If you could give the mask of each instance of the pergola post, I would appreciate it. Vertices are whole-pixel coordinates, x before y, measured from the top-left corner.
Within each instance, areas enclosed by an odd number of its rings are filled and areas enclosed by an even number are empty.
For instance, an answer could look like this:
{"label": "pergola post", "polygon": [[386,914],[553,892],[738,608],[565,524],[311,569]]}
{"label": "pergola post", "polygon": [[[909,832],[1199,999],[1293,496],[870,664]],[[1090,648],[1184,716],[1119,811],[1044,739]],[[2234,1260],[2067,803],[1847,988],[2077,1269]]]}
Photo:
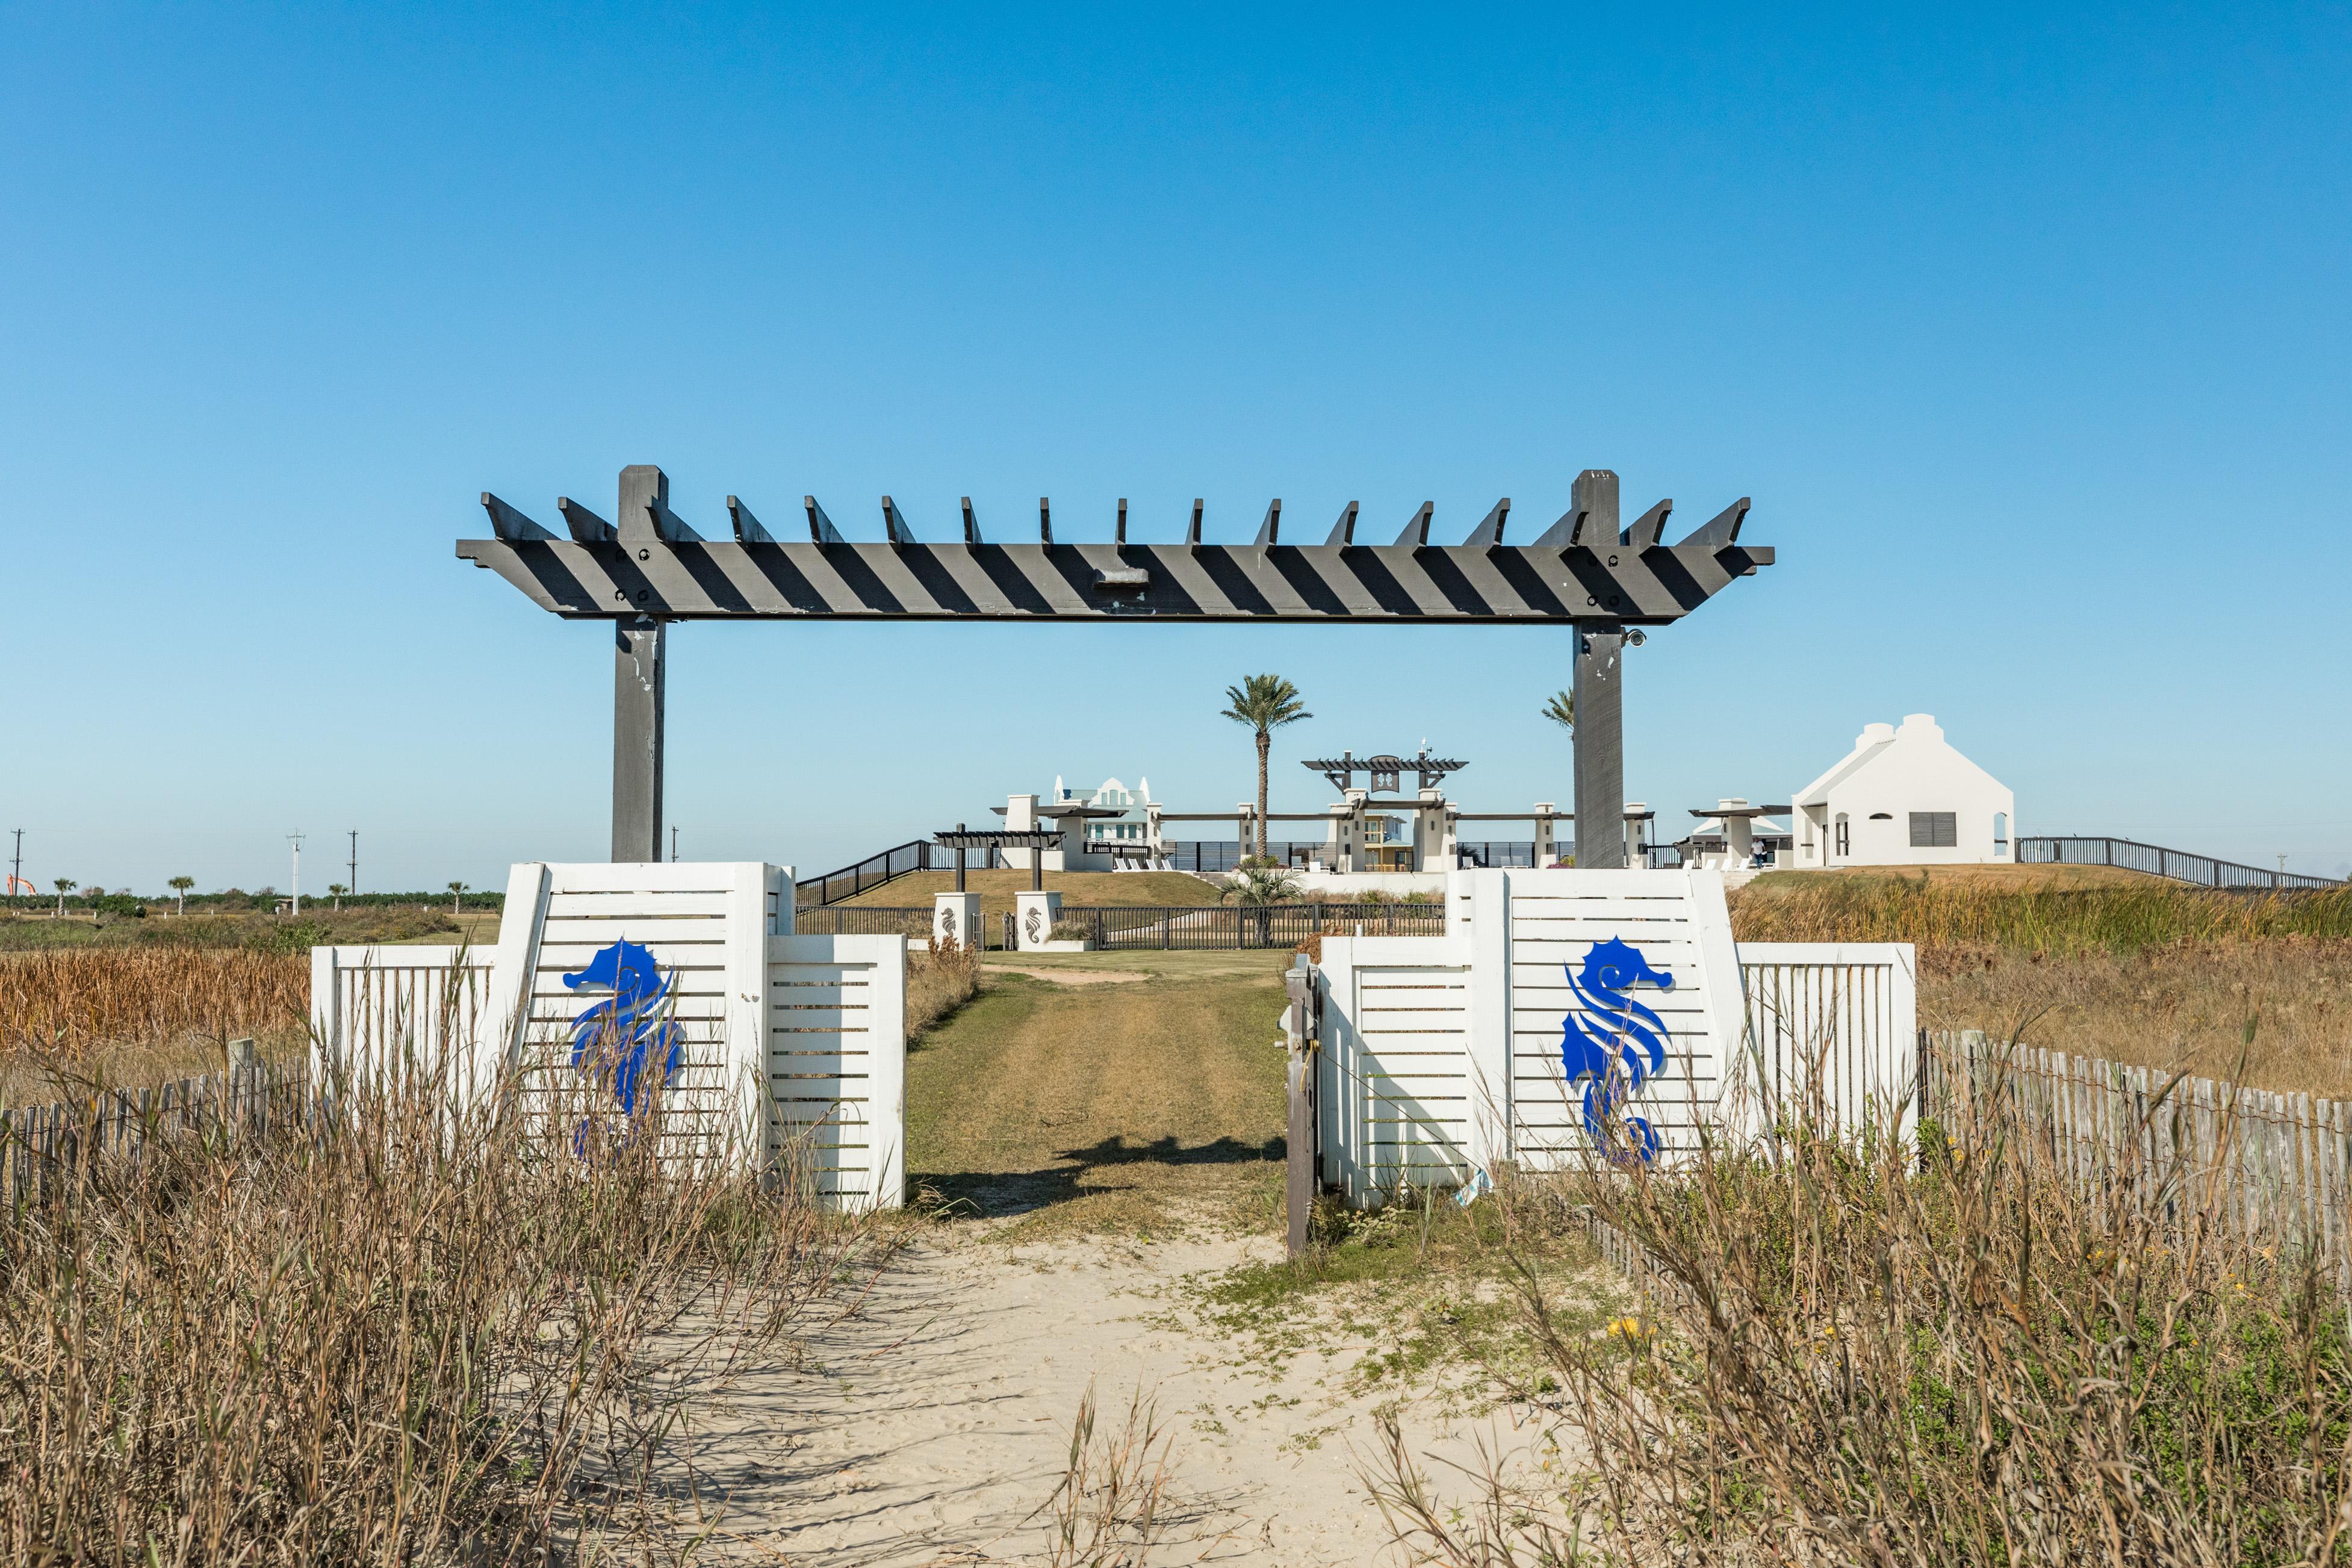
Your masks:
{"label": "pergola post", "polygon": [[616,622],[612,841],[611,860],[615,862],[660,862],[663,805],[666,622],[654,621],[643,623]]}
{"label": "pergola post", "polygon": [[[1627,865],[1623,788],[1622,659],[1626,636],[1621,624],[1588,623],[1573,629],[1576,650],[1572,674],[1575,862],[1578,868],[1622,869]],[[1605,470],[1586,470],[1574,482],[1572,508],[1577,539],[1604,552],[1620,547],[1618,476]]]}
{"label": "pergola post", "polygon": [[[612,861],[615,862],[660,862],[663,816],[665,726],[666,620],[642,616],[616,623]],[[613,528],[625,557],[650,557],[655,548],[667,548],[675,530],[668,518],[667,477],[656,465],[635,465],[624,468],[619,476],[617,519]]]}

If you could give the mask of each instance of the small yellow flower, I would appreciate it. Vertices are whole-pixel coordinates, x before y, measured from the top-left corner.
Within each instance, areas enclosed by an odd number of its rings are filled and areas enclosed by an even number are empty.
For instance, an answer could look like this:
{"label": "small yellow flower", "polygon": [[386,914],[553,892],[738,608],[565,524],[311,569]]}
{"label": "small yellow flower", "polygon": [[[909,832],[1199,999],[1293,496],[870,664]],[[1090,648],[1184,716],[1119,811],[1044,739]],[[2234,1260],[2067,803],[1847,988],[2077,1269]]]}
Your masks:
{"label": "small yellow flower", "polygon": [[1636,1317],[1627,1316],[1612,1321],[1605,1331],[1610,1336],[1622,1339],[1630,1343],[1637,1343],[1653,1335],[1655,1331],[1654,1326]]}

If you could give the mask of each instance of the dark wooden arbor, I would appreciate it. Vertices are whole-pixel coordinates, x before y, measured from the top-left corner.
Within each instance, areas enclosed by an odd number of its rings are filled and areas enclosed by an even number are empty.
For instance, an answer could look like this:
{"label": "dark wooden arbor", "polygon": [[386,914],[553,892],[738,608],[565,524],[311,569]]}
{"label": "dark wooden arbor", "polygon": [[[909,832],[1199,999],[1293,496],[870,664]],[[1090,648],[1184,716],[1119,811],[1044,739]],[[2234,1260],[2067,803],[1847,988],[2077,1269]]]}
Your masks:
{"label": "dark wooden arbor", "polygon": [[561,537],[489,493],[481,496],[493,537],[457,541],[457,555],[500,575],[544,609],[567,618],[612,622],[616,659],[612,857],[616,862],[661,859],[666,632],[672,621],[856,619],[1002,622],[1501,624],[1565,626],[1574,631],[1574,783],[1579,865],[1624,865],[1622,715],[1622,649],[1646,628],[1678,621],[1736,579],[1773,562],[1773,549],[1740,543],[1744,497],[1672,545],[1663,540],[1673,503],[1662,501],[1621,528],[1617,475],[1591,469],[1575,478],[1570,508],[1529,544],[1504,543],[1511,501],[1500,500],[1458,545],[1431,544],[1432,505],[1422,505],[1392,543],[1359,542],[1354,501],[1318,542],[1284,542],[1281,501],[1270,504],[1253,543],[1203,544],[1199,499],[1179,542],[1129,541],[1124,499],[1108,541],[1056,540],[1050,502],[1041,499],[1034,542],[987,542],[967,497],[958,539],[919,542],[890,497],[883,497],[880,541],[847,540],[812,496],[803,497],[805,523],[774,534],[732,495],[725,536],[709,538],[670,510],[666,475],[652,465],[622,469],[615,517],[609,521],[566,497],[555,503],[567,533]]}

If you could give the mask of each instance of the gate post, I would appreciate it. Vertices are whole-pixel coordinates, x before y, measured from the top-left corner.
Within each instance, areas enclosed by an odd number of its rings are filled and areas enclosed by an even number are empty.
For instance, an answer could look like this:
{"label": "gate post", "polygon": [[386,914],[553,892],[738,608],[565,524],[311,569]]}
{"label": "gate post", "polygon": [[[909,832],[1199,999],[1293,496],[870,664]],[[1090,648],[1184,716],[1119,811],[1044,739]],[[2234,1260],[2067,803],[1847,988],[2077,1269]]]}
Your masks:
{"label": "gate post", "polygon": [[1286,1197],[1287,1256],[1295,1260],[1307,1252],[1313,1203],[1318,1192],[1319,1114],[1316,1100],[1318,1073],[1315,1057],[1320,1041],[1316,971],[1304,955],[1298,955],[1285,977],[1288,1003],[1283,1017],[1286,1036],[1287,1098]]}

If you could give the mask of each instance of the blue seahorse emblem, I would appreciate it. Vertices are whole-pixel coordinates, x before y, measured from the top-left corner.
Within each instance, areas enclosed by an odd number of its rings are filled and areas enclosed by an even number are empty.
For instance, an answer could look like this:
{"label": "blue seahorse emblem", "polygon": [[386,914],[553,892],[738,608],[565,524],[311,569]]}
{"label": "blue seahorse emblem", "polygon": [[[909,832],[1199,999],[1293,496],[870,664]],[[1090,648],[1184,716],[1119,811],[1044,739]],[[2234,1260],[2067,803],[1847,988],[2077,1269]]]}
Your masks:
{"label": "blue seahorse emblem", "polygon": [[[1635,1092],[1665,1066],[1669,1029],[1658,1014],[1632,997],[1633,988],[1644,980],[1664,990],[1675,985],[1671,973],[1653,967],[1639,950],[1619,938],[1593,944],[1580,965],[1564,970],[1580,1009],[1564,1017],[1562,1056],[1568,1083],[1572,1089],[1581,1081],[1583,1124],[1598,1148],[1612,1147],[1610,1126],[1621,1100]],[[1630,1115],[1622,1118],[1633,1157],[1645,1164],[1654,1160],[1660,1147],[1657,1134],[1646,1119]]]}
{"label": "blue seahorse emblem", "polygon": [[654,1064],[656,1083],[666,1081],[678,1069],[683,1031],[663,1009],[671,987],[648,947],[623,939],[598,951],[579,972],[562,975],[563,985],[570,989],[610,990],[612,996],[581,1011],[572,1021],[572,1065],[608,1082],[624,1115],[635,1114],[639,1089],[648,1064]]}

